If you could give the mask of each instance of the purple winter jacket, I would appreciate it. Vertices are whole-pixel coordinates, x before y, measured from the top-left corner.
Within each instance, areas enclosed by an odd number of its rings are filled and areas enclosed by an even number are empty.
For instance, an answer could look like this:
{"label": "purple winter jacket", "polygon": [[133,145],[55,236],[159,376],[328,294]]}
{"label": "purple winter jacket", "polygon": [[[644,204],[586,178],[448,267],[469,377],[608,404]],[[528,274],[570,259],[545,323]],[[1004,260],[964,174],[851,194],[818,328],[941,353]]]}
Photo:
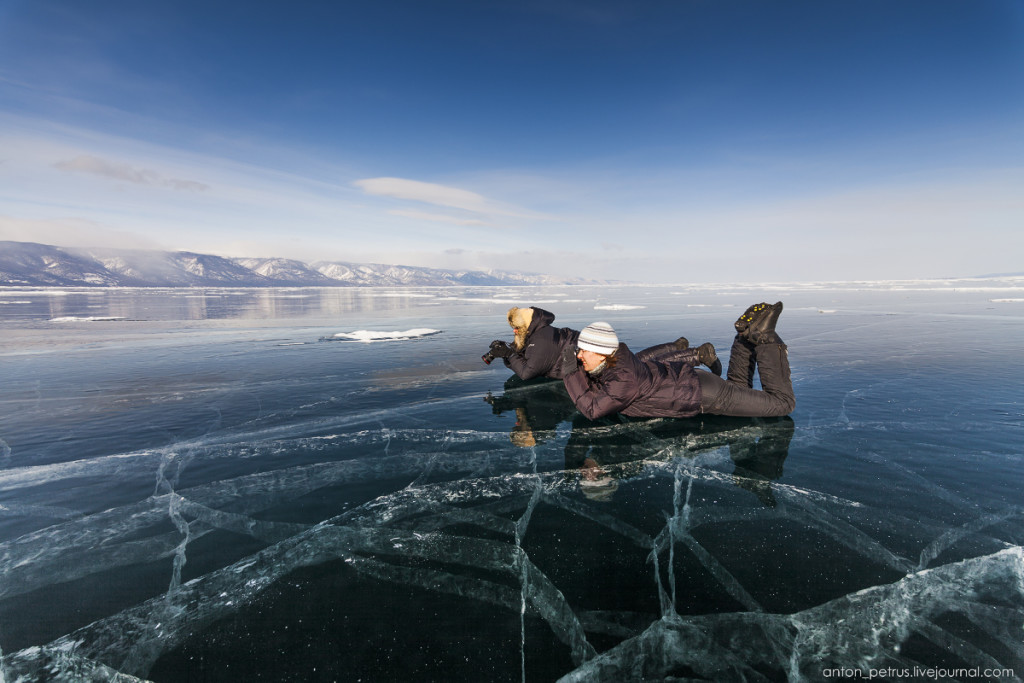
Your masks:
{"label": "purple winter jacket", "polygon": [[701,397],[700,385],[693,365],[688,362],[641,360],[621,342],[615,354],[616,364],[593,376],[581,369],[562,379],[579,412],[591,420],[615,413],[620,413],[633,417],[689,417],[700,413]]}

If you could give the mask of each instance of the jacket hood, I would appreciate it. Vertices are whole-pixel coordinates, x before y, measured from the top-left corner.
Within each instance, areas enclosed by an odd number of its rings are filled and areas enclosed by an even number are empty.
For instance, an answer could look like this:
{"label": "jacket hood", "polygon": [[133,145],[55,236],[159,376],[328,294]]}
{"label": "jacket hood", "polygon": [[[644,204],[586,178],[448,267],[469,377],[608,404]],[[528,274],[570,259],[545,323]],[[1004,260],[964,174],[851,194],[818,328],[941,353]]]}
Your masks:
{"label": "jacket hood", "polygon": [[531,324],[529,326],[529,332],[532,332],[541,327],[553,323],[555,319],[555,315],[552,313],[543,309],[535,307],[530,307],[533,312]]}

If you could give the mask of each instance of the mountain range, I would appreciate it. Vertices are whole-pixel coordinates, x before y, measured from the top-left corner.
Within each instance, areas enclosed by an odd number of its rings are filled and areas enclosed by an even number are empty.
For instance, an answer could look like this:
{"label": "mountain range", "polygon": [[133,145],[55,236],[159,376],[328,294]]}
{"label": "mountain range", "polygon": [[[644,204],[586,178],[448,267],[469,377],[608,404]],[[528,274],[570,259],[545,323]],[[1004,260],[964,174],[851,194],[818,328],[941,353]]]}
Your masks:
{"label": "mountain range", "polygon": [[283,258],[230,258],[194,252],[61,247],[27,242],[0,241],[0,286],[126,287],[203,287],[390,286],[499,286],[595,284],[591,281],[504,271],[445,270],[410,266],[324,261],[309,263]]}

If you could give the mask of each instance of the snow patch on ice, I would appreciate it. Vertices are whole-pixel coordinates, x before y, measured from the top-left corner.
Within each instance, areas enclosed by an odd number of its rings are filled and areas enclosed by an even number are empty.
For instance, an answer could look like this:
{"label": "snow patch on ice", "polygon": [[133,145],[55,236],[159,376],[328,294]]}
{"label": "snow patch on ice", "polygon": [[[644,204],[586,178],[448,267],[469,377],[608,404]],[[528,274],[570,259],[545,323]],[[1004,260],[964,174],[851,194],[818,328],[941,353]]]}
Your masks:
{"label": "snow patch on ice", "polygon": [[72,322],[87,321],[91,322],[100,321],[111,321],[124,320],[124,317],[108,316],[65,316],[63,317],[50,318],[50,322]]}
{"label": "snow patch on ice", "polygon": [[629,310],[643,309],[647,306],[641,305],[615,304],[596,304],[594,310],[622,311]]}
{"label": "snow patch on ice", "polygon": [[72,292],[57,290],[30,290],[13,288],[0,290],[0,296],[66,296]]}
{"label": "snow patch on ice", "polygon": [[415,328],[405,331],[379,331],[361,330],[350,332],[341,332],[329,337],[324,337],[323,340],[330,341],[350,341],[371,342],[384,341],[407,340],[440,334],[443,331],[427,328]]}

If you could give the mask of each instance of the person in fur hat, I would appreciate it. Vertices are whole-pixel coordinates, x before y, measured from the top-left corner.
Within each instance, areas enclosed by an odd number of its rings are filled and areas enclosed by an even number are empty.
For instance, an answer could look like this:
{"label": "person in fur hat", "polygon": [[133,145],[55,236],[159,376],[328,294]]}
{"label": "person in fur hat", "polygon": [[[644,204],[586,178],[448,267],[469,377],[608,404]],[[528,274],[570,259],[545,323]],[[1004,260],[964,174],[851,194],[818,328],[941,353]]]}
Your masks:
{"label": "person in fur hat", "polygon": [[[737,333],[732,347],[726,379],[694,368],[692,364],[676,362],[659,362],[641,358],[620,342],[613,328],[606,322],[593,322],[577,335],[576,347],[563,346],[560,364],[564,384],[578,411],[591,420],[618,413],[631,417],[690,417],[702,413],[743,417],[778,417],[788,415],[795,407],[795,397],[791,380],[787,347],[774,330],[783,307],[782,302],[753,304],[735,323]],[[760,377],[762,390],[752,388],[755,368]]]}
{"label": "person in fur hat", "polygon": [[[492,341],[489,351],[490,356],[502,358],[506,365],[522,379],[526,380],[538,377],[562,378],[560,359],[565,348],[575,348],[580,333],[575,329],[551,326],[556,317],[553,313],[537,307],[522,308],[514,307],[508,310],[507,319],[514,332],[513,344],[500,340]],[[706,343],[692,350],[685,336],[674,341],[650,347],[639,352],[637,356],[645,360],[672,361],[688,363],[692,365],[705,364],[714,374],[721,375],[722,365],[712,344]]]}

